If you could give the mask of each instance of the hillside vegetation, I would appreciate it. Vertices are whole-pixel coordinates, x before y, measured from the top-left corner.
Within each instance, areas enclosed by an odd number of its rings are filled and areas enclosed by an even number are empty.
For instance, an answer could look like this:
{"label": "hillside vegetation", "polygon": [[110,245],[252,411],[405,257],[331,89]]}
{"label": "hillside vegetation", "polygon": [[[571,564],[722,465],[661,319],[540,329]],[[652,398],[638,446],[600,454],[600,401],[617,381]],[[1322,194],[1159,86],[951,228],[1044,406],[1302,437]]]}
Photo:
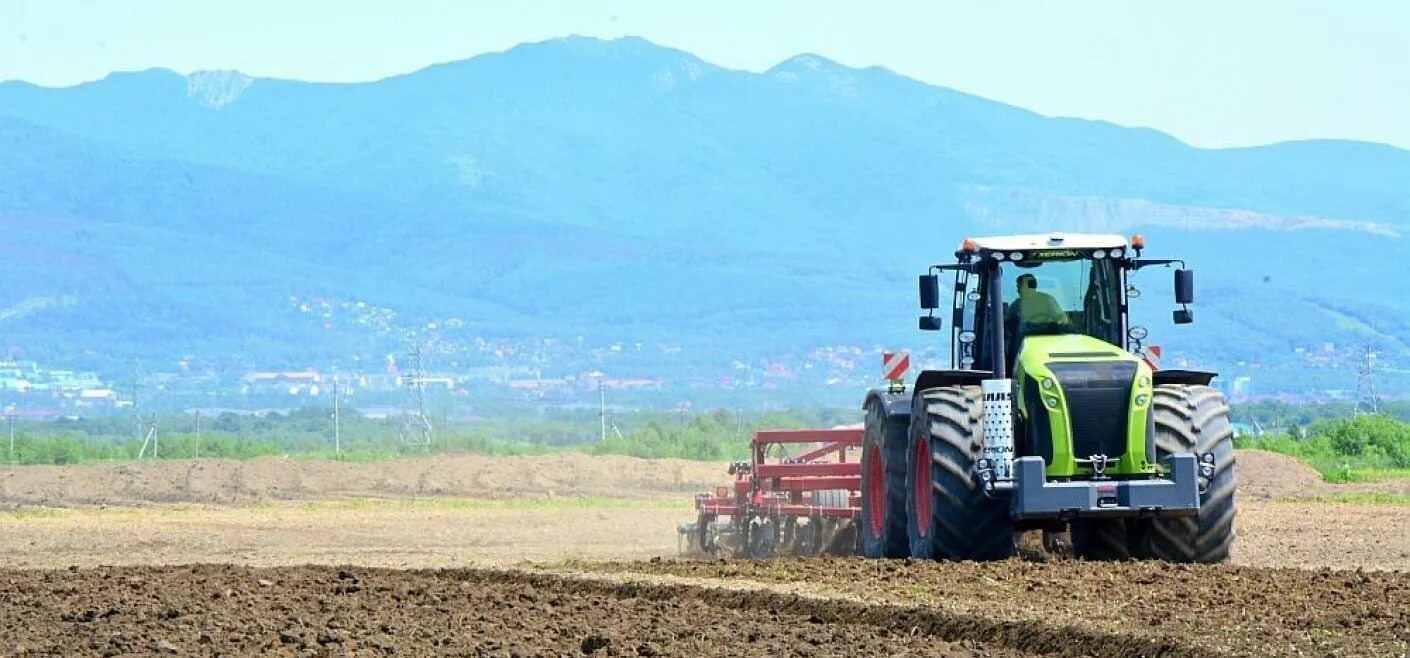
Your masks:
{"label": "hillside vegetation", "polygon": [[[458,321],[445,338],[463,346],[482,336],[677,343],[718,374],[736,358],[835,344],[926,347],[914,328],[914,274],[947,257],[964,235],[1062,230],[1146,233],[1152,257],[1182,256],[1201,273],[1197,325],[1172,328],[1167,272],[1142,273],[1136,314],[1171,352],[1216,367],[1258,362],[1281,387],[1344,387],[1342,375],[1302,372],[1297,351],[1376,340],[1389,364],[1410,342],[1410,296],[1388,293],[1410,287],[1410,152],[1375,144],[1319,140],[1217,151],[1193,148],[1155,130],[1041,115],[876,69],[854,69],[804,54],[761,74],[729,70],[644,41],[571,38],[530,45],[360,85],[247,78],[237,73],[133,72],[61,90],[0,82],[0,330],[29,356],[125,374],[132,359],[164,364],[191,355],[224,377],[250,369],[377,362],[431,322]],[[392,311],[385,323],[303,314],[291,298],[363,304]],[[561,372],[586,369],[567,362],[551,364]]]}

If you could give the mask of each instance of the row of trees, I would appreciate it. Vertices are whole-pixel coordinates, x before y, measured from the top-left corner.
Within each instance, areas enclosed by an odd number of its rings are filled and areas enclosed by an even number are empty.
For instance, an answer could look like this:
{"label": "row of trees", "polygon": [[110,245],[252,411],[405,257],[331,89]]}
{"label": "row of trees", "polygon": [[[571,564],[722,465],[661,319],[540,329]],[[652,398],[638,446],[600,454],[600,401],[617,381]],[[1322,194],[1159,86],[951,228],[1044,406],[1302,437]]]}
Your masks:
{"label": "row of trees", "polygon": [[808,410],[737,413],[721,409],[698,414],[658,411],[613,414],[606,440],[600,438],[601,426],[595,411],[557,411],[473,420],[435,419],[431,445],[418,445],[403,439],[403,418],[370,418],[349,410],[341,413],[338,447],[332,441],[332,409],[306,408],[284,413],[244,414],[224,413],[214,417],[189,414],[172,414],[140,419],[117,417],[72,419],[18,424],[13,450],[5,455],[12,464],[64,464],[131,459],[246,458],[270,455],[365,460],[431,452],[465,452],[519,454],[578,449],[595,454],[615,454],[654,458],[668,457],[705,460],[741,459],[748,455],[748,437],[758,428],[824,427],[857,421],[857,414],[849,410]]}
{"label": "row of trees", "polygon": [[1235,442],[1239,447],[1264,449],[1294,456],[1307,462],[1332,481],[1351,481],[1373,477],[1378,471],[1410,469],[1410,423],[1385,414],[1369,414],[1348,418],[1314,420],[1299,436],[1283,434],[1257,438],[1250,436]]}
{"label": "row of trees", "polygon": [[[808,409],[738,413],[720,409],[694,414],[658,411],[613,414],[605,440],[595,410],[559,411],[467,421],[439,421],[431,446],[420,446],[403,440],[401,418],[370,418],[351,411],[342,413],[341,444],[336,450],[331,438],[331,408],[306,408],[286,413],[248,414],[225,413],[215,417],[175,414],[137,421],[131,418],[92,418],[18,424],[13,447],[5,453],[11,464],[61,464],[146,458],[247,458],[267,455],[364,460],[427,452],[533,453],[575,449],[597,454],[724,461],[748,458],[748,437],[759,428],[824,427],[859,422],[859,412],[845,409]],[[1235,408],[1235,422],[1258,425],[1271,431],[1243,434],[1237,442],[1240,447],[1266,449],[1300,457],[1332,479],[1353,479],[1369,469],[1410,469],[1410,407],[1391,406],[1391,414],[1351,416],[1350,409],[1258,403]]]}

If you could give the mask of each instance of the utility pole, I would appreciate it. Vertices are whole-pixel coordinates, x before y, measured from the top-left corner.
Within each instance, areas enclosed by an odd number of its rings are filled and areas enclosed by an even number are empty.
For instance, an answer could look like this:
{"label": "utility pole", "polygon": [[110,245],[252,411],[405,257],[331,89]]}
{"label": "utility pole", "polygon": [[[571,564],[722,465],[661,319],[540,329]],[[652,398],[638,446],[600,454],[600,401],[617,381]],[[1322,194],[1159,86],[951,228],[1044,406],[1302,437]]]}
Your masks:
{"label": "utility pole", "polygon": [[1373,343],[1368,341],[1364,347],[1361,361],[1358,372],[1358,381],[1355,405],[1353,412],[1354,416],[1379,413],[1379,397],[1376,391],[1374,378],[1376,354]]}
{"label": "utility pole", "polygon": [[333,383],[333,399],[334,411],[333,415],[334,425],[335,455],[335,459],[341,459],[340,434],[340,412],[339,389],[339,380],[335,375]]}
{"label": "utility pole", "polygon": [[141,383],[138,363],[135,359],[132,366],[131,379],[132,406],[134,427],[134,439],[143,439],[143,432],[139,399]]}
{"label": "utility pole", "polygon": [[606,436],[606,429],[607,425],[605,411],[605,391],[604,376],[599,373],[598,380],[599,404],[600,436],[600,442],[605,442]]}
{"label": "utility pole", "polygon": [[426,413],[425,400],[425,382],[426,378],[420,342],[415,342],[410,355],[412,373],[406,379],[409,391],[409,403],[402,432],[402,439],[405,444],[428,448],[432,445],[434,429]]}

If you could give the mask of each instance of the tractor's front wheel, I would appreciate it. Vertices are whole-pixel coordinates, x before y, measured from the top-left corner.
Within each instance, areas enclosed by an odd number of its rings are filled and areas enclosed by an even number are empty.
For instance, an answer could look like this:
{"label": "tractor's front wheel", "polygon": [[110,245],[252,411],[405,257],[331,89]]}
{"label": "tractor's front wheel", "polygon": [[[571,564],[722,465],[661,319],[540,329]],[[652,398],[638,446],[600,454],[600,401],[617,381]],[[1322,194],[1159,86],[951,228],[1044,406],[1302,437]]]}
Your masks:
{"label": "tractor's front wheel", "polygon": [[1183,385],[1162,385],[1155,388],[1152,405],[1158,462],[1164,462],[1175,453],[1193,453],[1203,460],[1209,454],[1213,459],[1210,473],[1200,473],[1201,494],[1199,515],[1190,517],[1160,518],[1139,522],[1133,532],[1133,545],[1138,556],[1177,562],[1217,563],[1226,561],[1231,555],[1235,532],[1235,460],[1228,407],[1221,392],[1207,386]]}
{"label": "tractor's front wheel", "polygon": [[911,417],[909,461],[908,532],[912,554],[918,557],[957,560],[995,560],[1007,558],[1014,553],[1013,524],[1005,501],[988,498],[980,485],[976,465],[981,454],[983,441],[983,397],[979,386],[954,386],[926,390],[915,395]]}
{"label": "tractor's front wheel", "polygon": [[867,403],[864,443],[861,466],[862,470],[861,543],[864,555],[871,558],[900,558],[908,556],[905,512],[906,424],[888,417],[881,402],[874,399]]}

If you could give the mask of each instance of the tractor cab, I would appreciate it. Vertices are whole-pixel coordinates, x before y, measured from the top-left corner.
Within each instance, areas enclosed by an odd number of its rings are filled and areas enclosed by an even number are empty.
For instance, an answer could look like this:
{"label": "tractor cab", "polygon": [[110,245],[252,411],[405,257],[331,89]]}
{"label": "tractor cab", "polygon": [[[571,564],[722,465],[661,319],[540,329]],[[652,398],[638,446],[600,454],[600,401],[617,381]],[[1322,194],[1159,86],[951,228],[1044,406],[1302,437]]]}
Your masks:
{"label": "tractor cab", "polygon": [[952,368],[985,371],[1000,379],[1018,370],[1020,353],[1028,336],[1063,337],[1043,342],[1073,349],[1101,352],[1116,350],[1139,352],[1147,330],[1129,323],[1129,299],[1135,296],[1127,280],[1130,272],[1153,265],[1182,265],[1175,273],[1176,303],[1182,307],[1173,314],[1176,324],[1192,322],[1193,274],[1178,260],[1147,260],[1138,258],[1145,242],[1138,234],[1130,243],[1120,235],[1083,235],[1056,233],[1049,235],[1026,235],[964,240],[956,254],[957,264],[935,266],[920,279],[922,306],[930,312],[919,321],[921,330],[939,330],[943,324],[934,312],[940,307],[939,272],[954,272],[954,295],[951,301]]}
{"label": "tractor cab", "polygon": [[[1081,249],[1045,249],[1046,243],[1067,242],[1064,238],[1049,237],[1045,240],[1006,238],[976,241],[978,257],[982,260],[987,253],[997,266],[996,271],[982,272],[968,281],[961,322],[968,320],[971,324],[960,327],[979,335],[985,333],[991,317],[977,310],[987,307],[987,277],[997,278],[1002,322],[995,325],[1003,330],[1005,371],[1013,372],[1021,345],[1027,336],[1082,336],[1114,346],[1124,346],[1126,309],[1123,271],[1119,264],[1128,250],[1125,241],[1115,236],[1094,236],[1077,241]],[[968,358],[983,359],[994,369],[992,361],[999,357],[996,341],[974,342],[975,351]]]}

